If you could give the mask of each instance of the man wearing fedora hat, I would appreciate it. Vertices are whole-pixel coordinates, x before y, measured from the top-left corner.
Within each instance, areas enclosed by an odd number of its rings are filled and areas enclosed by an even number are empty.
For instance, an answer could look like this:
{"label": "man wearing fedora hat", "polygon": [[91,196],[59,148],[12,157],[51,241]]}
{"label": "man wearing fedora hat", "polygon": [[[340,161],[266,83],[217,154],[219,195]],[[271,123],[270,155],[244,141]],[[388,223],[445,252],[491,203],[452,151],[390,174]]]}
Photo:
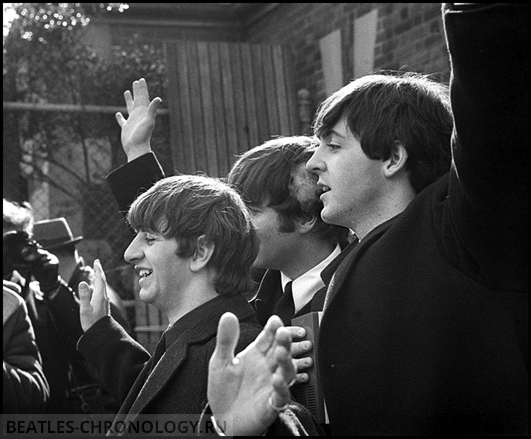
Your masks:
{"label": "man wearing fedora hat", "polygon": [[[84,259],[79,255],[76,244],[82,240],[82,236],[74,236],[66,218],[62,217],[34,222],[34,237],[44,249],[55,255],[59,260],[59,274],[67,283],[77,296],[79,282],[84,281],[90,283],[95,277],[94,270],[89,266],[85,264]],[[79,386],[90,385],[93,389],[98,388],[102,398],[101,402],[106,413],[116,413],[119,408],[118,401],[108,391],[94,367],[85,361],[82,367],[77,367],[78,372],[77,381]],[[109,295],[111,316],[128,332],[132,333],[125,308],[118,293],[109,286],[107,290]]]}
{"label": "man wearing fedora hat", "polygon": [[74,237],[69,225],[65,218],[61,217],[62,218],[56,218],[39,221],[34,224],[34,236],[43,247],[49,251],[71,244],[75,244],[83,239],[83,236]]}
{"label": "man wearing fedora hat", "polygon": [[[59,274],[67,282],[69,287],[77,294],[78,290],[78,286],[81,281],[85,281],[89,284],[94,278],[94,274],[93,269],[89,266],[85,265],[83,258],[79,255],[76,244],[82,240],[83,236],[74,237],[73,233],[65,217],[59,217],[35,222],[34,227],[34,238],[48,251],[56,255],[59,260]],[[130,332],[130,326],[124,305],[118,293],[109,286],[108,291],[111,304],[111,313],[116,320],[123,326],[126,331]]]}

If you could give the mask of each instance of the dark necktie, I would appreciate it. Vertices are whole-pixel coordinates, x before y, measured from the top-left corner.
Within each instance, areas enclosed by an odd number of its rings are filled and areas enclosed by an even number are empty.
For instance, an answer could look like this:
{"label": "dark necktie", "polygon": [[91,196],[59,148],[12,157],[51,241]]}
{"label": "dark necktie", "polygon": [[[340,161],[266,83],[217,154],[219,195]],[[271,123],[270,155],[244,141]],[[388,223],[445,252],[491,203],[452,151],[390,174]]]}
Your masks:
{"label": "dark necktie", "polygon": [[163,333],[161,338],[157,344],[154,352],[152,358],[151,368],[150,371],[152,371],[164,353],[166,349],[166,333]]}
{"label": "dark necktie", "polygon": [[291,320],[295,313],[295,308],[293,299],[292,288],[292,281],[286,284],[285,290],[281,297],[275,306],[273,313],[279,316],[282,320],[286,326],[291,325]]}

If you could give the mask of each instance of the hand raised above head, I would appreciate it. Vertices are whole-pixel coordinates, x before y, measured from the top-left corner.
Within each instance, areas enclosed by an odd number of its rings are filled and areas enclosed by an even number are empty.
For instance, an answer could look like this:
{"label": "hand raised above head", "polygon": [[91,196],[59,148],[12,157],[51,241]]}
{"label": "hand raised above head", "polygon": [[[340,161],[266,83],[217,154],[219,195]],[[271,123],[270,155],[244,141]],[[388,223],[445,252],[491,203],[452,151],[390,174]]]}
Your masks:
{"label": "hand raised above head", "polygon": [[124,93],[124,97],[128,114],[127,120],[119,111],[115,116],[117,121],[121,128],[121,142],[129,162],[150,151],[150,139],[155,126],[155,121],[157,110],[162,101],[160,97],[156,97],[150,101],[147,84],[144,78],[133,82],[132,89],[132,93],[128,90]]}

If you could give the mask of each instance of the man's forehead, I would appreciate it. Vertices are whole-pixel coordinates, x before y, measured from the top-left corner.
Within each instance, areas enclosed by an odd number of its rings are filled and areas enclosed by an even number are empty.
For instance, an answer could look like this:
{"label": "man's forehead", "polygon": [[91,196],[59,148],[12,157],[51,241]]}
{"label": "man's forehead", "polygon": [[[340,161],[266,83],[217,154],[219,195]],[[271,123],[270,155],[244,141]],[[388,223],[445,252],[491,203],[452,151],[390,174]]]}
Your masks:
{"label": "man's forehead", "polygon": [[322,133],[321,137],[336,136],[342,138],[348,137],[350,130],[347,119],[344,114],[335,124],[331,126]]}

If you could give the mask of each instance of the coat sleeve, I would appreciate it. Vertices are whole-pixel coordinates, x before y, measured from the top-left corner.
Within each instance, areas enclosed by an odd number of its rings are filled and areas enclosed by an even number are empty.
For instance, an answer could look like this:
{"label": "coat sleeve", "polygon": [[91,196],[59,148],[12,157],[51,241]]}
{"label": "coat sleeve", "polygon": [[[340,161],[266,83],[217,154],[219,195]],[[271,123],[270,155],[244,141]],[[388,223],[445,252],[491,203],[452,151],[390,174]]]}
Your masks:
{"label": "coat sleeve", "polygon": [[137,342],[111,317],[107,316],[99,320],[83,334],[78,343],[77,349],[97,370],[109,392],[122,404],[146,362],[151,358],[150,354]]}
{"label": "coat sleeve", "polygon": [[529,210],[528,205],[528,111],[529,89],[528,66],[528,4],[505,4],[498,3],[461,7],[446,3],[442,10],[452,71],[450,87],[454,126],[452,145],[453,166],[450,175],[446,234],[442,242],[452,260],[460,260],[467,265],[467,272],[475,274],[476,279],[492,290],[527,291]]}
{"label": "coat sleeve", "polygon": [[8,317],[4,319],[3,334],[3,413],[42,413],[49,396],[49,386],[43,372],[41,358],[36,344],[34,332],[23,300],[16,298],[7,298],[4,293],[4,313],[11,303],[12,311]]}
{"label": "coat sleeve", "polygon": [[123,165],[110,173],[106,178],[106,180],[119,208],[119,212],[125,216],[130,206],[139,194],[150,188],[154,183],[165,176],[164,172],[154,153],[150,152],[139,157],[134,160]]}
{"label": "coat sleeve", "polygon": [[78,298],[70,287],[62,280],[58,292],[52,300],[44,299],[44,305],[47,309],[56,328],[55,335],[61,338],[63,349],[67,357],[71,360],[76,361],[81,359],[76,349],[76,345],[83,332],[80,319],[80,303]]}

